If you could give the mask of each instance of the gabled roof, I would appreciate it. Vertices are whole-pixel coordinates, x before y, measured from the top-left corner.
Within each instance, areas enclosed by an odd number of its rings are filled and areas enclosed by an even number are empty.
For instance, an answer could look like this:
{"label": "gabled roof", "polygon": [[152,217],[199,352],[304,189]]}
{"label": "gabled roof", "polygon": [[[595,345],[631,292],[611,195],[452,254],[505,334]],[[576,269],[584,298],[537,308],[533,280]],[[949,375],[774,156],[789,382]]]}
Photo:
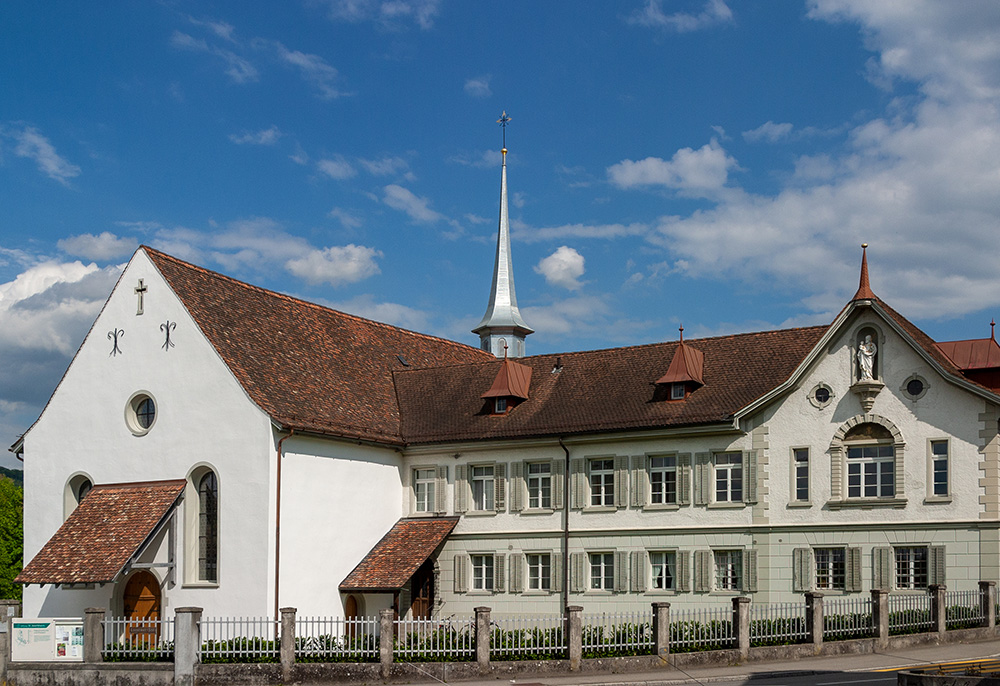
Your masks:
{"label": "gabled roof", "polygon": [[494,356],[477,348],[375,322],[250,285],[182,261],[147,247],[142,248],[250,397],[269,416],[284,427],[350,438],[400,444],[399,414],[391,372],[409,367],[420,368],[495,360]]}
{"label": "gabled roof", "polygon": [[956,366],[964,371],[1000,368],[1000,346],[993,337],[985,339],[977,339],[936,343],[936,345]]}
{"label": "gabled roof", "polygon": [[612,349],[520,358],[519,363],[533,370],[531,398],[500,419],[484,410],[479,389],[487,387],[497,372],[497,362],[395,373],[401,412],[403,438],[410,443],[564,435],[570,433],[664,428],[732,421],[733,414],[783,382],[813,348],[828,327],[820,326],[701,339],[691,343],[704,353],[703,387],[682,403],[659,402],[655,380],[662,374],[663,360],[671,358],[679,344],[675,342]]}
{"label": "gabled roof", "polygon": [[450,534],[457,524],[459,517],[422,518],[400,519],[372,549],[338,587],[343,592],[395,591],[401,589]]}
{"label": "gabled roof", "polygon": [[60,528],[16,578],[16,582],[27,584],[76,584],[112,582],[155,532],[177,503],[185,488],[185,479],[176,480],[102,485],[95,485]]}
{"label": "gabled roof", "polygon": [[[655,382],[658,384],[693,382],[703,386],[704,353],[686,344],[682,337],[675,351],[669,367],[666,373]],[[680,334],[683,336],[683,327]]]}
{"label": "gabled roof", "polygon": [[531,368],[505,357],[491,387],[480,398],[503,397],[515,397],[523,400],[529,398],[528,394],[532,372]]}

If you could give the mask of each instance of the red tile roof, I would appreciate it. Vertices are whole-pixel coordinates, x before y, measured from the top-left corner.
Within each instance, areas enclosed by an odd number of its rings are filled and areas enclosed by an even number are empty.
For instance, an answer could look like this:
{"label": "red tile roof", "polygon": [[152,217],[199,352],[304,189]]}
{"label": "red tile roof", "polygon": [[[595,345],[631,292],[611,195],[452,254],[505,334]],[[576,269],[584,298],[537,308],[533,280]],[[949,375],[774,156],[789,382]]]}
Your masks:
{"label": "red tile roof", "polygon": [[362,560],[339,586],[341,592],[395,591],[401,589],[426,560],[434,553],[456,526],[459,517],[407,518],[399,520]]}
{"label": "red tile roof", "polygon": [[[403,437],[413,443],[554,435],[583,432],[648,429],[730,421],[735,412],[785,381],[818,341],[827,327],[814,327],[735,335],[691,341],[704,355],[704,384],[681,403],[665,402],[664,388],[655,386],[665,364],[675,353],[678,342],[521,358],[519,363],[533,369],[531,397],[498,420],[480,396],[480,389],[488,386],[503,362],[497,361],[427,370],[397,371],[395,375],[401,411]],[[559,360],[562,371],[554,371]]]}
{"label": "red tile roof", "polygon": [[16,578],[16,582],[27,584],[111,583],[172,510],[182,494],[186,481],[177,480],[103,485],[96,485],[41,550]]}
{"label": "red tile roof", "polygon": [[491,354],[473,347],[371,321],[256,287],[187,263],[145,246],[144,250],[251,398],[273,419],[288,428],[388,443],[400,444],[399,415],[392,378],[393,370],[451,365],[495,359]]}

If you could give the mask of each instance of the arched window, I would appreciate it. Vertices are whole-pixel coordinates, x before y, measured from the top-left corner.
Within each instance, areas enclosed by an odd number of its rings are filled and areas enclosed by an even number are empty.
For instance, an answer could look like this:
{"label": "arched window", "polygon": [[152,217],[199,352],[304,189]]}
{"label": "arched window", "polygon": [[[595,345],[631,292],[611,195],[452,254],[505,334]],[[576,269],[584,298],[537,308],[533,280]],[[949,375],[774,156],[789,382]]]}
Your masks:
{"label": "arched window", "polygon": [[847,505],[851,501],[867,504],[884,503],[895,507],[904,498],[904,463],[905,443],[899,430],[888,418],[873,414],[862,414],[851,418],[835,432],[830,445],[831,467],[831,506]]}
{"label": "arched window", "polygon": [[84,479],[79,485],[76,490],[76,496],[77,504],[79,504],[93,488],[93,485],[89,479]]}
{"label": "arched window", "polygon": [[77,473],[70,478],[67,482],[64,489],[64,521],[72,513],[91,490],[93,487],[93,482],[89,475],[81,473]]}
{"label": "arched window", "polygon": [[198,483],[199,512],[198,533],[198,579],[201,581],[218,582],[218,486],[216,477],[214,472],[208,471],[200,479]]}

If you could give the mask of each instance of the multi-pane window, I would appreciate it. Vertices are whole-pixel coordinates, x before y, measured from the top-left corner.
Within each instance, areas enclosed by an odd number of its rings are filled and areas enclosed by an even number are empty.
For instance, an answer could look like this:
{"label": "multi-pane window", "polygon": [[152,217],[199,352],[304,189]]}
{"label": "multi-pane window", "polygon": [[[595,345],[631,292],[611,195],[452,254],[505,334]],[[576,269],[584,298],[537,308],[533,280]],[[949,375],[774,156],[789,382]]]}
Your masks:
{"label": "multi-pane window", "polygon": [[809,490],[809,452],[808,448],[795,448],[793,452],[794,488],[794,500],[799,501],[807,501],[810,499]]}
{"label": "multi-pane window", "polygon": [[473,503],[473,510],[488,511],[494,509],[494,468],[491,464],[486,466],[473,466],[471,469],[471,483]]}
{"label": "multi-pane window", "polygon": [[895,549],[896,573],[895,585],[897,589],[923,589],[928,587],[928,549],[924,547],[901,547]]}
{"label": "multi-pane window", "polygon": [[677,464],[675,456],[649,457],[650,503],[655,504],[677,504]]}
{"label": "multi-pane window", "polygon": [[741,589],[742,583],[742,550],[719,550],[714,552],[715,574],[715,586],[716,590],[732,591]]}
{"label": "multi-pane window", "polygon": [[658,590],[672,590],[676,589],[675,581],[676,577],[676,554],[673,552],[649,552],[651,575],[651,588]]}
{"label": "multi-pane window", "polygon": [[435,508],[435,469],[417,469],[413,471],[414,479],[414,485],[415,507],[415,512],[433,512]]}
{"label": "multi-pane window", "polygon": [[472,562],[472,586],[473,590],[494,590],[494,556],[485,554],[475,554],[471,556]]}
{"label": "multi-pane window", "polygon": [[673,383],[671,386],[671,400],[680,400],[685,398],[685,383]]}
{"label": "multi-pane window", "polygon": [[716,493],[715,498],[716,502],[740,502],[743,498],[743,469],[742,454],[738,452],[715,453],[714,462]]}
{"label": "multi-pane window", "polygon": [[590,565],[590,575],[591,577],[590,588],[598,590],[614,590],[614,553],[592,553],[589,555]]}
{"label": "multi-pane window", "polygon": [[596,459],[589,462],[589,472],[592,506],[614,506],[614,459]]}
{"label": "multi-pane window", "polygon": [[198,561],[198,579],[202,581],[218,582],[218,487],[216,475],[209,470],[200,480],[198,485],[199,503],[199,538]]}
{"label": "multi-pane window", "polygon": [[527,554],[528,578],[528,590],[551,590],[551,554]]}
{"label": "multi-pane window", "polygon": [[542,463],[529,463],[527,480],[529,503],[529,508],[551,508],[551,465],[547,462]]}
{"label": "multi-pane window", "polygon": [[816,575],[816,588],[822,590],[845,590],[846,570],[846,550],[842,548],[816,548],[814,552]]}
{"label": "multi-pane window", "polygon": [[889,445],[848,446],[847,456],[848,476],[848,498],[860,498],[893,497],[895,493],[895,470],[894,447]]}
{"label": "multi-pane window", "polygon": [[949,468],[948,441],[944,440],[938,441],[931,441],[932,471],[932,494],[935,496],[945,496],[949,495]]}

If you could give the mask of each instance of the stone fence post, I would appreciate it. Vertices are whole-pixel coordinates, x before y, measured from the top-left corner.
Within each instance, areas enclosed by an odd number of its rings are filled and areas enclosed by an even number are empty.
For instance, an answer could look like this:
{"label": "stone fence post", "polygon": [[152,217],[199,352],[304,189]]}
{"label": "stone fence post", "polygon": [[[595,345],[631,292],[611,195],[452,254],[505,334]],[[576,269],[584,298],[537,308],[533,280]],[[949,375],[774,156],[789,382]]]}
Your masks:
{"label": "stone fence post", "polygon": [[942,635],[947,631],[946,585],[940,584],[935,584],[928,587],[932,598],[932,606],[931,617],[936,632]]}
{"label": "stone fence post", "polygon": [[808,640],[815,646],[821,646],[823,642],[824,632],[824,619],[825,615],[824,602],[824,594],[816,592],[805,592],[806,606],[806,628]]}
{"label": "stone fence post", "polygon": [[380,657],[381,669],[383,676],[388,676],[391,670],[394,658],[393,652],[395,611],[391,608],[386,608],[381,610],[379,614],[380,620]]}
{"label": "stone fence post", "polygon": [[986,626],[992,629],[996,626],[996,581],[980,581],[979,584],[981,608],[981,612],[984,618],[985,627]]}
{"label": "stone fence post", "polygon": [[295,663],[296,623],[296,608],[287,607],[280,609],[281,622],[280,645],[280,659],[283,681],[287,683],[291,681],[291,671]]}
{"label": "stone fence post", "polygon": [[200,660],[199,656],[201,644],[200,622],[202,617],[203,608],[197,607],[180,607],[175,610],[175,627],[174,632],[175,644],[174,667],[174,686],[194,686],[195,680],[195,669]]}
{"label": "stone fence post", "polygon": [[567,606],[565,610],[565,618],[566,624],[569,665],[571,671],[579,671],[582,659],[582,606]]}
{"label": "stone fence post", "polygon": [[102,653],[104,644],[104,637],[103,620],[106,612],[105,608],[86,608],[84,620],[84,663],[99,663],[103,661]]}
{"label": "stone fence post", "polygon": [[476,660],[482,674],[489,670],[491,645],[490,629],[491,607],[474,607],[475,619]]}
{"label": "stone fence post", "polygon": [[670,602],[652,602],[653,616],[653,635],[655,643],[656,654],[661,658],[665,660],[670,651]]}
{"label": "stone fence post", "polygon": [[732,599],[733,609],[733,626],[736,634],[737,644],[741,659],[745,659],[749,656],[750,640],[750,607],[751,599],[747,596],[737,596]]}
{"label": "stone fence post", "polygon": [[21,616],[21,601],[4,599],[0,601],[0,683],[7,683],[7,667],[11,660],[11,619]]}
{"label": "stone fence post", "polygon": [[871,605],[876,638],[878,647],[883,649],[888,646],[889,626],[889,609],[888,605],[889,591],[882,589],[871,589]]}

